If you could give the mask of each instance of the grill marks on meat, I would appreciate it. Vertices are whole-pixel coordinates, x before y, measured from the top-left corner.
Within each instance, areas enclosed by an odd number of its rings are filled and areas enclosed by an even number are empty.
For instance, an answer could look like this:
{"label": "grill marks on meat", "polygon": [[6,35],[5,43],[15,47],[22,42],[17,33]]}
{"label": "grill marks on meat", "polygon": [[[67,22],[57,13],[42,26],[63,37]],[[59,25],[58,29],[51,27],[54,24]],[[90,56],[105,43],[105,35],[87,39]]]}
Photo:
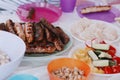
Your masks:
{"label": "grill marks on meat", "polygon": [[9,20],[6,21],[6,27],[7,31],[11,32],[11,33],[15,34],[14,27],[14,22],[13,21],[9,19]]}
{"label": "grill marks on meat", "polygon": [[60,38],[63,43],[63,44],[67,44],[69,41],[70,40],[67,34],[65,34],[65,32],[59,27],[55,27],[56,30]]}
{"label": "grill marks on meat", "polygon": [[25,41],[25,35],[22,25],[19,23],[15,23],[14,28],[15,31],[18,36]]}
{"label": "grill marks on meat", "polygon": [[55,38],[54,40],[54,44],[57,50],[61,51],[62,49],[63,51],[64,45],[62,42],[59,38]]}
{"label": "grill marks on meat", "polygon": [[41,24],[39,23],[36,23],[34,29],[35,37],[35,41],[40,41],[44,39],[44,28],[42,27],[45,27]]}
{"label": "grill marks on meat", "polygon": [[0,30],[5,30],[6,32],[6,27],[4,23],[0,23]]}
{"label": "grill marks on meat", "polygon": [[53,25],[48,22],[44,19],[42,19],[41,22],[45,27],[45,28],[49,29],[46,31],[52,31],[50,32],[54,34],[54,38],[53,42],[57,50],[61,51],[62,49],[63,51],[64,46],[63,48],[64,45],[61,40],[59,36],[59,34]]}
{"label": "grill marks on meat", "polygon": [[35,47],[26,47],[28,48],[26,52],[28,53],[32,53],[30,52],[35,53],[52,53],[57,49],[53,46],[37,46]]}
{"label": "grill marks on meat", "polygon": [[54,38],[54,34],[49,30],[46,28],[45,27],[45,32],[47,41],[52,42],[53,42]]}
{"label": "grill marks on meat", "polygon": [[6,21],[6,24],[2,23],[0,25],[0,30],[4,30],[8,31],[17,35],[22,39],[25,41],[27,47],[26,52],[29,53],[53,53],[57,50],[58,51],[60,51],[64,49],[65,44],[67,44],[70,39],[69,38],[67,34],[65,34],[63,30],[59,27],[55,27],[44,19],[41,19],[43,20],[39,20],[41,21],[37,23],[26,22],[28,23],[15,23],[11,20]]}
{"label": "grill marks on meat", "polygon": [[26,39],[28,43],[32,43],[34,39],[33,24],[29,22],[27,23],[26,23],[24,27],[26,38]]}

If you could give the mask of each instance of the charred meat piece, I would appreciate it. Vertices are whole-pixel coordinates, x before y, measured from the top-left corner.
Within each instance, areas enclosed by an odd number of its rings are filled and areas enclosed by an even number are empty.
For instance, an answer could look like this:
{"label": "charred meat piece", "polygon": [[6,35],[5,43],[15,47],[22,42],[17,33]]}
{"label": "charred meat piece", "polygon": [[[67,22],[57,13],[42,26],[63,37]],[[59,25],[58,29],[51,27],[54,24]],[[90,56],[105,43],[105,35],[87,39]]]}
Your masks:
{"label": "charred meat piece", "polygon": [[21,39],[25,41],[25,35],[22,25],[19,23],[15,23],[14,28],[14,29],[16,33]]}
{"label": "charred meat piece", "polygon": [[34,18],[35,17],[34,13],[35,15],[35,9],[34,8],[30,8],[29,12],[28,13],[27,19],[31,19],[30,20]]}
{"label": "charred meat piece", "polygon": [[41,21],[41,24],[45,25],[43,26],[45,27],[49,30],[54,34],[55,34],[56,37],[59,37],[57,32],[54,26],[44,19],[41,19],[40,23]]}
{"label": "charred meat piece", "polygon": [[38,23],[36,23],[34,27],[35,39],[35,41],[39,41],[43,40],[44,36],[44,29],[42,24]]}
{"label": "charred meat piece", "polygon": [[55,52],[56,49],[55,46],[51,46],[47,45],[45,46],[41,46],[31,47],[27,47],[27,51],[25,52],[30,53],[32,52],[33,53],[51,53]]}
{"label": "charred meat piece", "polygon": [[34,38],[33,25],[33,24],[29,22],[27,23],[26,23],[24,27],[26,39],[28,43],[29,43],[33,42]]}
{"label": "charred meat piece", "polygon": [[7,31],[11,32],[11,33],[15,34],[14,28],[14,24],[12,20],[10,20],[10,19],[6,21],[6,27]]}
{"label": "charred meat piece", "polygon": [[57,50],[59,51],[63,50],[64,46],[64,45],[60,39],[59,38],[55,38],[54,40],[54,44]]}
{"label": "charred meat piece", "polygon": [[70,40],[68,35],[59,27],[55,27],[57,32],[58,32],[59,35],[61,40],[63,43],[63,44],[67,44],[69,41]]}
{"label": "charred meat piece", "polygon": [[0,30],[5,30],[6,32],[6,27],[4,23],[0,23]]}
{"label": "charred meat piece", "polygon": [[44,19],[43,18],[40,22],[42,23],[40,24],[43,24],[45,28],[46,28],[51,32],[52,32],[53,35],[54,33],[54,38],[53,42],[57,50],[59,51],[63,50],[64,46],[64,45],[61,40],[57,31],[54,26]]}
{"label": "charred meat piece", "polygon": [[54,34],[49,30],[46,28],[45,27],[45,32],[47,41],[52,42],[53,42],[54,38]]}

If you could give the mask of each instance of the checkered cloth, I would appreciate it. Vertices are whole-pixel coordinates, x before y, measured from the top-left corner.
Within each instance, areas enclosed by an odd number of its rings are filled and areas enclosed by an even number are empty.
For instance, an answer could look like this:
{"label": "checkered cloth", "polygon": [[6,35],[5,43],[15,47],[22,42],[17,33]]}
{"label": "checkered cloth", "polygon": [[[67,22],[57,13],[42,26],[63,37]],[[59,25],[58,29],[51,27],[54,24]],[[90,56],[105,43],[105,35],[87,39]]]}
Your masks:
{"label": "checkered cloth", "polygon": [[[0,0],[0,11],[3,11],[8,10],[6,11],[14,10],[12,11],[16,10],[19,5],[32,2],[38,1],[42,1],[43,2],[45,0]],[[46,0],[48,3],[53,4],[57,6],[59,6],[60,1],[58,0]]]}

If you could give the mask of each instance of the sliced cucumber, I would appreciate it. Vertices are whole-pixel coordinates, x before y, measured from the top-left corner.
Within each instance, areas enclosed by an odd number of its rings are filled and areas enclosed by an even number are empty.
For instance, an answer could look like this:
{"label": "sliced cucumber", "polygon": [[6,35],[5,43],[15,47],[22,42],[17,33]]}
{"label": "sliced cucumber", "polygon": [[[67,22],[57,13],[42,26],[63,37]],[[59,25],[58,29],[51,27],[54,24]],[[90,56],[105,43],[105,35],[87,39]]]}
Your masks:
{"label": "sliced cucumber", "polygon": [[99,59],[95,53],[91,50],[89,51],[88,52],[89,56],[93,59],[91,60],[98,60]]}
{"label": "sliced cucumber", "polygon": [[101,53],[101,50],[94,50],[94,52],[98,57]]}
{"label": "sliced cucumber", "polygon": [[102,67],[109,66],[109,60],[96,60],[98,61],[93,61],[93,65],[97,67]]}
{"label": "sliced cucumber", "polygon": [[106,44],[92,44],[92,46],[94,49],[103,50],[109,50],[110,45]]}
{"label": "sliced cucumber", "polygon": [[93,65],[97,67],[103,67],[108,66],[112,66],[116,65],[116,62],[111,60],[95,60],[97,61],[93,61]]}
{"label": "sliced cucumber", "polygon": [[117,64],[115,61],[109,60],[109,66],[113,66]]}
{"label": "sliced cucumber", "polygon": [[112,59],[112,56],[109,54],[105,52],[101,51],[101,53],[98,57],[102,59],[102,58],[111,59]]}

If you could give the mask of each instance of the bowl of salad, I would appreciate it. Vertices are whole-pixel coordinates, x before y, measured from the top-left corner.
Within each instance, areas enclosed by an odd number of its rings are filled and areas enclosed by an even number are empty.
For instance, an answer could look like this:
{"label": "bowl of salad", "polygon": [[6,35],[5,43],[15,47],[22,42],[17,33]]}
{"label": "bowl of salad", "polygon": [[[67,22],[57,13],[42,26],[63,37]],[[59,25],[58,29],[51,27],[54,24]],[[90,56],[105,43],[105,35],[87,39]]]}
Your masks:
{"label": "bowl of salad", "polygon": [[79,44],[79,46],[76,46],[72,49],[71,50],[69,54],[69,57],[71,57],[75,59],[79,59],[79,60],[83,61],[89,65],[91,69],[91,73],[92,72],[89,79],[92,80],[109,80],[107,79],[113,76],[113,75],[120,74],[120,61],[119,52],[116,46],[109,44],[108,44],[104,41],[92,40],[94,41],[88,41],[82,44]]}

